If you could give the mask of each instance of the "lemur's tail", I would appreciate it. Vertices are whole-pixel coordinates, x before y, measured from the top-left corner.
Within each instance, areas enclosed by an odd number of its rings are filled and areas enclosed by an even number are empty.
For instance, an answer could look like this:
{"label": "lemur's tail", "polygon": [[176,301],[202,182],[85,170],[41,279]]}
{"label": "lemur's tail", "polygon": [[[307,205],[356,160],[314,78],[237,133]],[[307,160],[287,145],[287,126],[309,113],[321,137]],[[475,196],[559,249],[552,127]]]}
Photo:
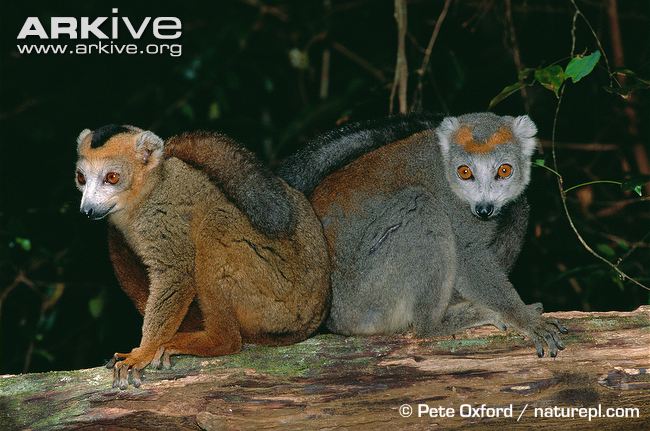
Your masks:
{"label": "lemur's tail", "polygon": [[404,116],[395,116],[382,119],[352,123],[322,134],[309,142],[307,146],[285,160],[278,170],[278,175],[284,179],[289,185],[309,195],[325,177],[359,157],[384,145],[407,137],[415,133],[435,127],[442,117],[431,114],[412,114]]}
{"label": "lemur's tail", "polygon": [[244,148],[231,138],[222,134],[206,132],[184,134],[170,138],[165,145],[165,157],[176,157],[206,173],[212,180],[216,182],[224,193],[249,219],[258,230],[272,237],[290,233],[294,230],[296,223],[295,205],[281,180],[259,162],[253,153]]}

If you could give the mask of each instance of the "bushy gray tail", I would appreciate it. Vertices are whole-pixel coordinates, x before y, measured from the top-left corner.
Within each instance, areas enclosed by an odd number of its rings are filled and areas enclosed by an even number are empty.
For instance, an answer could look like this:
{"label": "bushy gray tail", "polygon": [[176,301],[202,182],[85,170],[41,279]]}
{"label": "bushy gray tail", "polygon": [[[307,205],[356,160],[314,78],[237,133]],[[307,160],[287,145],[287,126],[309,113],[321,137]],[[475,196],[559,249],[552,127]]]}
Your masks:
{"label": "bushy gray tail", "polygon": [[320,135],[309,142],[305,147],[284,161],[278,170],[278,175],[284,179],[288,184],[308,195],[312,193],[315,188],[325,177],[359,157],[389,143],[402,139],[421,131],[434,128],[442,117],[432,114],[412,114],[410,115],[389,117],[384,119],[352,123]]}
{"label": "bushy gray tail", "polygon": [[294,230],[297,220],[295,204],[288,194],[286,187],[280,179],[258,161],[255,155],[227,136],[215,133],[203,132],[195,132],[173,137],[165,143],[165,157],[176,157],[204,172],[220,187],[223,192],[249,219],[254,227],[268,236],[275,237],[290,233]]}

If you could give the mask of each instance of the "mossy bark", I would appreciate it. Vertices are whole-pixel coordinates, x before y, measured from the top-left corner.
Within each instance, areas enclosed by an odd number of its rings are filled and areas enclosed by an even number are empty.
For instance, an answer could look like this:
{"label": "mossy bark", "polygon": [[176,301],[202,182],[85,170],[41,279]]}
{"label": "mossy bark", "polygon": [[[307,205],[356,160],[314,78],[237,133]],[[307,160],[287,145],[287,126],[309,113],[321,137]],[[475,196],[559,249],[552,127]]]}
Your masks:
{"label": "mossy bark", "polygon": [[[637,430],[650,428],[650,306],[631,312],[590,313],[574,312],[550,313],[568,327],[572,333],[563,337],[567,347],[557,358],[537,358],[529,342],[517,334],[500,332],[488,327],[471,330],[452,338],[418,339],[406,336],[361,338],[321,335],[295,345],[284,347],[247,346],[240,354],[215,358],[178,357],[171,370],[145,370],[142,388],[122,391],[111,388],[112,372],[102,367],[80,370],[0,377],[0,429],[68,429],[77,428],[140,429],[329,429],[337,427],[361,429],[415,429],[426,428],[449,429],[527,429],[531,426],[541,429],[562,429]],[[570,407],[598,407],[602,409],[629,407],[639,409],[639,418],[540,418],[534,416],[535,408]],[[515,417],[459,417],[462,404],[475,406],[512,407]],[[417,404],[426,404],[431,407],[453,407],[456,416],[442,418],[418,417]],[[409,418],[401,417],[399,409],[405,403],[415,410]],[[516,419],[527,405],[521,419]]]}

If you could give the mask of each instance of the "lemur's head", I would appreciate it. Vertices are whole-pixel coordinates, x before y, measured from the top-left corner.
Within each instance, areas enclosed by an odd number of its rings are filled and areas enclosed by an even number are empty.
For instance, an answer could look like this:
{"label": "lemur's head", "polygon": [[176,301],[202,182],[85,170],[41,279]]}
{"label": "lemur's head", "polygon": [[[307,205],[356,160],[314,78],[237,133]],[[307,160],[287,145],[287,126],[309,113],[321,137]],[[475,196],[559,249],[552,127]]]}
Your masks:
{"label": "lemur's head", "polygon": [[530,180],[530,158],[537,145],[536,135],[537,129],[532,120],[527,116],[512,117],[508,116],[498,116],[492,113],[474,113],[460,116],[445,118],[437,128],[436,133],[445,163],[445,172],[451,188],[458,197],[469,203],[472,213],[481,219],[486,220],[499,214],[504,205],[518,197],[524,190]]}
{"label": "lemur's head", "polygon": [[83,194],[81,200],[80,211],[91,219],[97,220],[125,208],[138,199],[146,183],[147,174],[159,165],[163,157],[163,140],[151,132],[131,126],[106,125],[93,131],[86,129],[81,132],[77,139],[78,160],[76,166],[76,185]]}

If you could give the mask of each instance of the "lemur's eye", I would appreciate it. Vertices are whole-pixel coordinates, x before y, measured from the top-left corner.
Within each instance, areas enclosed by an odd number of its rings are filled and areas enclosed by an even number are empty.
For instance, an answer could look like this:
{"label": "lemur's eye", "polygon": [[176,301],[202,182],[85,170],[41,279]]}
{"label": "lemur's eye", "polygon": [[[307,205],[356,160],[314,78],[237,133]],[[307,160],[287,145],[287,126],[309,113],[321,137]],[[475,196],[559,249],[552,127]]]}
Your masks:
{"label": "lemur's eye", "polygon": [[113,185],[117,184],[120,178],[120,176],[118,173],[114,172],[110,172],[106,174],[105,181],[107,183]]}
{"label": "lemur's eye", "polygon": [[463,165],[457,168],[457,170],[458,176],[463,180],[468,180],[473,178],[473,174],[471,170],[468,166],[464,165]]}
{"label": "lemur's eye", "polygon": [[85,185],[86,183],[86,179],[84,175],[79,171],[77,171],[76,174],[76,179],[79,185]]}
{"label": "lemur's eye", "polygon": [[499,166],[497,173],[497,179],[504,179],[509,177],[512,173],[512,166],[509,164],[503,164]]}

